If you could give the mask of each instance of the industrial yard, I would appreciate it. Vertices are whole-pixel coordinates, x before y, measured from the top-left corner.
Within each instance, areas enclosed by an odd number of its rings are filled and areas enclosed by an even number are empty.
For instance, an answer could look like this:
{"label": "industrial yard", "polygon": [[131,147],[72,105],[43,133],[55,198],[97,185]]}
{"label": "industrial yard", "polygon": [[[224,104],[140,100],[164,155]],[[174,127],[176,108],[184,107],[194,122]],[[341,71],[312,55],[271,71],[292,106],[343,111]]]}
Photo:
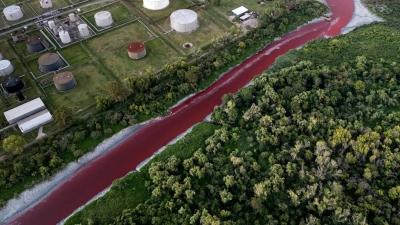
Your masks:
{"label": "industrial yard", "polygon": [[[7,32],[0,37],[0,53],[4,59],[9,60],[14,69],[8,76],[21,77],[25,85],[22,94],[28,99],[41,98],[51,112],[62,106],[67,106],[73,109],[77,116],[82,116],[93,110],[95,105],[95,98],[103,93],[103,84],[109,81],[115,81],[123,83],[124,79],[133,76],[142,76],[149,73],[156,73],[162,70],[164,66],[175,63],[179,57],[192,57],[195,52],[205,52],[209,50],[213,39],[226,33],[233,24],[228,18],[229,14],[220,9],[227,9],[231,10],[242,3],[227,2],[229,6],[213,7],[206,5],[198,5],[188,0],[170,1],[166,0],[125,1],[71,1],[55,0],[43,2],[35,1],[12,2],[3,0],[3,15],[0,21],[0,28]],[[1,90],[0,105],[4,111],[22,104],[14,95]],[[130,52],[127,46],[134,41],[145,44],[144,53]],[[57,77],[61,74],[68,74],[74,77],[72,82],[68,77],[69,84],[64,87],[57,86]],[[4,138],[9,133],[19,132],[13,129],[2,133]],[[55,128],[54,124],[44,125],[47,131]],[[34,139],[36,130],[31,135]],[[12,6],[16,3],[18,7]]]}

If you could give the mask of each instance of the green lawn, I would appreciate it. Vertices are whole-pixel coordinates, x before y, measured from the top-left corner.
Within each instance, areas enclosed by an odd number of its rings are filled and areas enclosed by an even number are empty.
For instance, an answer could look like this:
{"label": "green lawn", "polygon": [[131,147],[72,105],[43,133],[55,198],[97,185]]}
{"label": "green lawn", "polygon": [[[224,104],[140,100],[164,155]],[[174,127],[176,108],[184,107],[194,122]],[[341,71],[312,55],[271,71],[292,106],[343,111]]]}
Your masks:
{"label": "green lawn", "polygon": [[80,65],[90,60],[88,53],[85,50],[82,43],[80,42],[67,47],[58,51],[71,66],[75,66]]}
{"label": "green lawn", "polygon": [[78,112],[85,109],[87,107],[93,107],[95,103],[95,97],[103,93],[103,84],[114,79],[104,70],[100,63],[90,63],[74,69],[68,70],[72,72],[77,82],[77,86],[69,92],[57,92],[53,85],[45,89],[47,93],[47,101],[53,110],[58,108],[62,106],[66,106],[71,107],[74,111]]}
{"label": "green lawn", "polygon": [[[168,34],[180,48],[189,53],[193,49],[188,49],[183,47],[184,43],[188,42],[192,43],[195,48],[200,48],[205,45],[210,43],[212,38],[216,37],[228,31],[229,31],[229,27],[216,23],[214,18],[210,16],[206,12],[202,11],[197,12],[199,24],[199,28],[195,31],[191,33],[179,33],[173,32]],[[167,22],[169,26],[170,21]]]}
{"label": "green lawn", "polygon": [[95,26],[96,25],[95,21],[94,16],[97,12],[103,11],[107,11],[110,12],[113,19],[114,23],[118,23],[120,22],[134,17],[134,14],[126,7],[122,4],[118,2],[105,6],[87,13],[82,14],[89,22]]}
{"label": "green lawn", "polygon": [[193,3],[187,0],[170,0],[170,2],[169,6],[164,9],[160,10],[149,10],[144,8],[143,5],[143,1],[138,1],[130,0],[126,2],[128,4],[136,8],[137,8],[143,12],[149,17],[154,20],[157,20],[168,16],[173,12],[179,9],[184,9],[189,7],[194,4]]}
{"label": "green lawn", "polygon": [[10,60],[14,58],[16,58],[16,56],[12,48],[12,47],[8,41],[4,40],[0,40],[0,47],[1,51],[0,52],[4,58],[5,59]]}
{"label": "green lawn", "polygon": [[134,22],[127,25],[113,30],[104,34],[92,38],[87,41],[89,49],[93,51],[97,56],[101,57],[105,57],[110,54],[114,51],[124,49],[126,45],[127,45],[131,42],[144,40],[152,36],[151,35],[148,30],[144,27],[138,22]]}
{"label": "green lawn", "polygon": [[163,68],[164,64],[171,64],[176,61],[179,56],[177,52],[172,49],[160,39],[154,39],[145,43],[146,47],[146,56],[139,60],[134,60],[129,58],[126,50],[121,51],[111,56],[104,60],[105,65],[111,70],[122,80],[125,78],[135,75],[138,75],[145,72],[145,69],[151,66],[157,71]]}

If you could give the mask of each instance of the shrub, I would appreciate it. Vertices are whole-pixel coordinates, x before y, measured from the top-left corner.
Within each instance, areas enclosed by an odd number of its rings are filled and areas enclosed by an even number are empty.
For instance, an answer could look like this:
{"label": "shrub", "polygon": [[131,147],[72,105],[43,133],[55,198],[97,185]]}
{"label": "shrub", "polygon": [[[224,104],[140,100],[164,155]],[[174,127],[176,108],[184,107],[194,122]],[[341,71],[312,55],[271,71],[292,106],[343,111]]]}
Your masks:
{"label": "shrub", "polygon": [[94,139],[99,139],[102,135],[103,134],[99,131],[92,131],[91,134],[91,138]]}

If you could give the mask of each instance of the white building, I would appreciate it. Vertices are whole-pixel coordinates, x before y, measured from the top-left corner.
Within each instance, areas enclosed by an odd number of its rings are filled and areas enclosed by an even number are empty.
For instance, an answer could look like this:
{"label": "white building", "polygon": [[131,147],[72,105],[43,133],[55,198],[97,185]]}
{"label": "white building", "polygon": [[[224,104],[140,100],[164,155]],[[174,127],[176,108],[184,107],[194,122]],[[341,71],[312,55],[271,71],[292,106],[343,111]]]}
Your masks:
{"label": "white building", "polygon": [[22,133],[28,132],[49,122],[53,120],[53,119],[50,113],[47,109],[43,102],[39,97],[35,99],[14,108],[5,112],[4,113],[5,117],[10,124],[17,124],[19,127]]}
{"label": "white building", "polygon": [[243,6],[241,6],[233,10],[232,11],[233,15],[238,16],[240,16],[248,12],[248,9]]}

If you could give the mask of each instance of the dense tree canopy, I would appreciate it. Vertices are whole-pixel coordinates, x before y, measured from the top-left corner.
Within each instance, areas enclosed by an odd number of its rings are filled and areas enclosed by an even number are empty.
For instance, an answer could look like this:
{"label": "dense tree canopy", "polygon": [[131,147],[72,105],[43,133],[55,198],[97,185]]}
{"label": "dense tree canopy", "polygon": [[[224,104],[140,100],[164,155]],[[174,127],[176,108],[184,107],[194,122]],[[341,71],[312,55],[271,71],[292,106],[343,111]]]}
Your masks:
{"label": "dense tree canopy", "polygon": [[114,224],[299,224],[400,224],[399,205],[400,194],[399,177],[400,155],[399,151],[400,137],[400,115],[398,111],[400,92],[398,81],[400,77],[397,63],[381,59],[376,64],[361,55],[340,68],[315,65],[307,60],[275,72],[268,72],[254,79],[254,85],[224,97],[224,103],[216,108],[211,120],[222,127],[206,140],[206,147],[199,149],[189,158],[181,160],[173,156],[163,163],[159,162],[150,166],[147,187],[152,194],[150,199],[134,208],[125,210],[122,215],[115,219]]}

